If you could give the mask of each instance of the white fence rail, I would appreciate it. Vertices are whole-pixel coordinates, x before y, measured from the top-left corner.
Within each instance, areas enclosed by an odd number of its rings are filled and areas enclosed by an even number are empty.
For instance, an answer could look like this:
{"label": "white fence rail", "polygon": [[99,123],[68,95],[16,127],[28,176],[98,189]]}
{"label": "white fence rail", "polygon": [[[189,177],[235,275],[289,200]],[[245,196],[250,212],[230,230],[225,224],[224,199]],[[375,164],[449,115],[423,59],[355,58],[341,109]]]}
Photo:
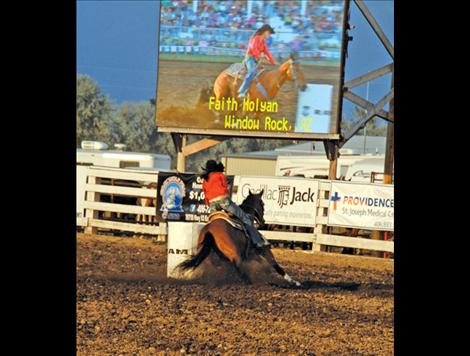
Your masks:
{"label": "white fence rail", "polygon": [[[149,225],[139,224],[139,217],[146,216],[151,222],[156,215],[156,206],[146,206],[138,205],[139,199],[146,198],[149,203],[152,199],[156,203],[157,195],[156,187],[158,175],[156,171],[148,171],[91,166],[86,169],[86,183],[83,189],[84,202],[79,205],[85,209],[85,217],[80,216],[80,212],[77,212],[77,226],[84,227],[87,233],[95,233],[100,229],[114,230],[162,236],[167,234],[166,223]],[[116,214],[117,218],[123,214],[132,214],[136,216],[134,221],[113,221],[108,218]],[[115,197],[127,197],[135,200],[133,205],[129,203],[125,204],[113,202]],[[103,202],[101,198],[104,194],[112,198],[112,202]],[[155,187],[148,188],[153,185]]]}
{"label": "white fence rail", "polygon": [[[81,185],[82,193],[77,192],[77,197],[83,196],[84,201],[76,205],[85,211],[84,216],[77,212],[77,226],[84,227],[86,232],[95,233],[100,229],[132,232],[139,234],[157,235],[162,240],[167,233],[167,223],[156,223],[157,210],[156,203],[158,197],[157,186],[158,172],[137,170],[90,166],[86,171],[86,184]],[[317,180],[312,185],[316,190],[315,194],[316,199],[314,224],[309,227],[305,224],[301,225],[298,229],[311,232],[303,232],[293,231],[293,226],[288,230],[266,230],[261,232],[269,240],[311,243],[313,251],[325,251],[326,246],[353,248],[394,253],[394,242],[360,237],[353,237],[341,235],[335,235],[328,224],[329,218],[329,210],[331,205],[332,181],[326,180]],[[145,224],[139,223],[139,216],[150,217],[151,224]],[[139,203],[139,199],[151,200],[154,206],[143,206]],[[131,217],[126,221],[118,221],[112,219],[113,216],[121,217],[125,214]],[[116,197],[125,197],[133,199],[132,203],[119,201]],[[365,226],[346,226],[357,231]],[[103,201],[102,196],[111,197],[111,201]],[[380,190],[383,185],[377,184],[372,188]],[[296,186],[298,191],[300,186],[290,182],[291,186]],[[279,179],[290,179],[287,177],[279,177]],[[382,188],[390,189],[390,185]],[[240,195],[243,189],[238,189]],[[339,181],[334,181],[335,186]],[[387,230],[393,231],[393,227]],[[288,185],[284,184],[283,189]]]}

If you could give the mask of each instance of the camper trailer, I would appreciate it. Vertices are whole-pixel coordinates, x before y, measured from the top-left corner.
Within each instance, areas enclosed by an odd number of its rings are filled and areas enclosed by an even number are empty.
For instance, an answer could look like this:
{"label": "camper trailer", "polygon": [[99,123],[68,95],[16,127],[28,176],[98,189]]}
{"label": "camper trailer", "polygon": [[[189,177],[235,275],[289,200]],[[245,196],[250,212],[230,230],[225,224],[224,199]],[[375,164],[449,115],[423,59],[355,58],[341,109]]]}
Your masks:
{"label": "camper trailer", "polygon": [[[87,182],[87,166],[98,166],[118,168],[128,168],[155,171],[171,171],[171,159],[169,155],[133,152],[124,151],[125,146],[121,144],[115,145],[116,150],[108,150],[108,146],[104,143],[95,141],[82,141],[82,149],[77,149],[76,161],[77,175],[77,181],[76,185],[77,195],[77,217],[80,218],[84,216],[85,187]],[[123,201],[135,198],[109,196],[110,201],[117,202]]]}
{"label": "camper trailer", "polygon": [[171,157],[168,155],[120,151],[116,150],[89,150],[77,149],[77,165],[91,165],[120,168],[145,168],[159,170],[170,170],[171,166]]}
{"label": "camper trailer", "polygon": [[[276,176],[301,176],[309,178],[324,178],[328,177],[330,163],[325,154],[314,154],[310,155],[286,156],[278,156],[276,164]],[[343,151],[338,159],[337,179],[345,179],[351,167],[358,162],[364,160],[371,159],[371,155],[367,154],[365,155],[355,154],[355,152],[343,150]],[[377,171],[379,172],[383,171],[384,156],[374,156],[374,162],[382,162],[382,169]]]}
{"label": "camper trailer", "polygon": [[125,168],[129,167],[136,168],[143,168],[159,170],[170,170],[171,163],[171,159],[169,155],[148,153],[132,152],[125,151],[126,145],[122,144],[114,144],[115,150],[108,150],[108,145],[105,143],[97,141],[81,141],[81,149],[77,149],[77,155],[76,157],[77,165],[92,165],[119,168]]}
{"label": "camper trailer", "polygon": [[[371,158],[367,159],[364,159],[356,162],[350,166],[346,174],[344,179],[348,181],[369,183],[373,181],[372,180],[373,173],[383,173],[384,169],[384,158]],[[383,174],[378,174],[374,180],[375,183],[382,183],[383,179]],[[393,174],[392,176],[392,182],[393,180]]]}

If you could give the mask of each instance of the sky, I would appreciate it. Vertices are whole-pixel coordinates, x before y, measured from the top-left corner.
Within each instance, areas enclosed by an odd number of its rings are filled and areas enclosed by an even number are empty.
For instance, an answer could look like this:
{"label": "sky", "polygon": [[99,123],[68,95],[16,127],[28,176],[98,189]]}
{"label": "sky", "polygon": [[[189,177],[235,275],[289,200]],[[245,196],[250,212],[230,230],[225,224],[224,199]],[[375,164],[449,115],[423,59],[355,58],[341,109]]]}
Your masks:
{"label": "sky", "polygon": [[[103,91],[109,95],[110,99],[119,104],[125,101],[144,101],[155,97],[157,69],[157,41],[158,1],[77,1],[77,73],[88,75],[95,79]],[[391,58],[352,0],[350,24],[357,27],[348,33],[354,38],[348,45],[348,57],[346,58],[345,81],[392,62]],[[370,0],[365,2],[371,12],[393,45],[394,17],[394,2],[390,0]],[[369,83],[369,101],[376,102],[386,94],[390,88],[391,75],[387,75]],[[343,110],[347,118],[351,117],[353,104],[344,99]],[[354,92],[366,98],[366,85],[354,88]]]}

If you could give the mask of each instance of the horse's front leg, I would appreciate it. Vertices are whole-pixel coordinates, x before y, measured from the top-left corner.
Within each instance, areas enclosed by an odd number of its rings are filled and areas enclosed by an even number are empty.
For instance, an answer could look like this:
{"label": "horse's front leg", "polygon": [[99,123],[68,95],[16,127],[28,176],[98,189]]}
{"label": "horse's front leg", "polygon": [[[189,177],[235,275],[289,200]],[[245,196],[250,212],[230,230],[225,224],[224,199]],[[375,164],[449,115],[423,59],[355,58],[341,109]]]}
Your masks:
{"label": "horse's front leg", "polygon": [[248,284],[252,284],[252,282],[251,278],[248,273],[246,273],[243,269],[241,264],[241,260],[239,261],[232,261],[232,263],[235,269],[242,279],[243,280]]}
{"label": "horse's front leg", "polygon": [[285,270],[278,264],[273,255],[271,250],[267,248],[265,250],[264,248],[262,255],[273,268],[279,274],[287,281],[291,284],[293,284],[297,287],[301,287],[301,283],[293,278],[285,272]]}

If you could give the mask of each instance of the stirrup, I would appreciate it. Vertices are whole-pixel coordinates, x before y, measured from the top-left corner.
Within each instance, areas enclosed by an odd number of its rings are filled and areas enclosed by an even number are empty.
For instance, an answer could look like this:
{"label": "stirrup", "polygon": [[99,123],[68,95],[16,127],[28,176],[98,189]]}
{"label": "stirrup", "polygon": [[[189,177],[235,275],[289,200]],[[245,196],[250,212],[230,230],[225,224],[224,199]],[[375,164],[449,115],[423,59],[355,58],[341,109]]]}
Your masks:
{"label": "stirrup", "polygon": [[271,246],[271,245],[267,240],[263,239],[259,242],[258,243],[254,243],[255,247],[261,249],[263,249],[267,247]]}
{"label": "stirrup", "polygon": [[272,245],[268,244],[261,244],[263,245],[256,244],[255,247],[256,249],[263,250],[270,247]]}

